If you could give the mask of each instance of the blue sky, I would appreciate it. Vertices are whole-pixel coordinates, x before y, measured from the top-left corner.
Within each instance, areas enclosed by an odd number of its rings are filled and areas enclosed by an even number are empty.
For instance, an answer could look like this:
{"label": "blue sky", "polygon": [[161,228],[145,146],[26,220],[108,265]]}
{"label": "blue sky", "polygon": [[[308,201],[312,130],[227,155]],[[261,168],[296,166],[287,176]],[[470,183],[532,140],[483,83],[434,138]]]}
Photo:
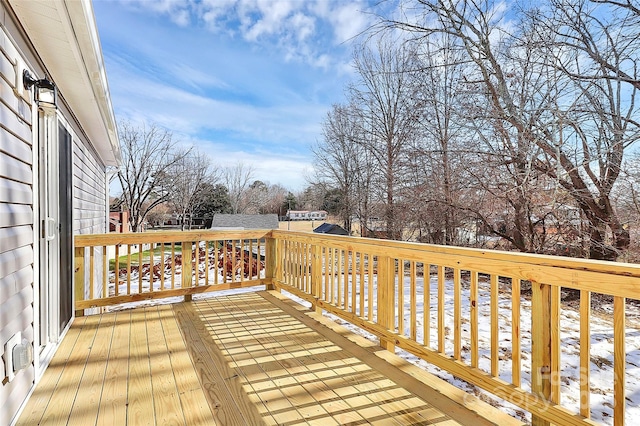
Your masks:
{"label": "blue sky", "polygon": [[241,161],[254,167],[256,178],[273,184],[279,183],[294,191],[303,189],[306,184],[305,177],[313,172],[310,145],[321,138],[321,123],[332,104],[343,101],[346,84],[354,78],[351,66],[351,49],[357,35],[369,26],[374,18],[365,1],[323,0],[199,0],[157,0],[125,1],[93,0],[113,104],[117,118],[139,123],[156,123],[170,130],[181,143],[194,146],[210,156],[214,164],[223,165]]}

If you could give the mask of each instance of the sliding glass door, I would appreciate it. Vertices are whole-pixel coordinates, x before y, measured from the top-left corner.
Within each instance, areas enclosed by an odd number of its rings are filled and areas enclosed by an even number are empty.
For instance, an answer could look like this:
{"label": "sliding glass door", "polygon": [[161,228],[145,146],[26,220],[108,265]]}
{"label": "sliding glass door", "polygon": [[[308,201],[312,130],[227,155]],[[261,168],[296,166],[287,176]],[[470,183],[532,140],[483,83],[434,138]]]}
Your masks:
{"label": "sliding glass door", "polygon": [[40,247],[39,306],[39,333],[41,362],[46,364],[60,336],[72,318],[73,310],[73,273],[72,238],[73,230],[72,214],[73,210],[72,137],[65,127],[59,122],[55,111],[40,111],[38,123],[39,186]]}

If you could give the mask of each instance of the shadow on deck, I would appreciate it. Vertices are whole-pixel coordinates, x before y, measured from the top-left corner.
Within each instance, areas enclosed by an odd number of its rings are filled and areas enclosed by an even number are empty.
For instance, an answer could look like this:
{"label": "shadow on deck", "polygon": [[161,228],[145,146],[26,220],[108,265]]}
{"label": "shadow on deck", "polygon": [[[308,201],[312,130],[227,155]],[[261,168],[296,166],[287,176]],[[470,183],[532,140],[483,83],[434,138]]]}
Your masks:
{"label": "shadow on deck", "polygon": [[420,425],[424,424],[453,425],[520,424],[516,420],[400,359],[371,342],[273,292],[258,292],[203,298],[192,302],[141,308],[76,319],[21,416],[18,425],[51,424],[259,425],[338,424]]}

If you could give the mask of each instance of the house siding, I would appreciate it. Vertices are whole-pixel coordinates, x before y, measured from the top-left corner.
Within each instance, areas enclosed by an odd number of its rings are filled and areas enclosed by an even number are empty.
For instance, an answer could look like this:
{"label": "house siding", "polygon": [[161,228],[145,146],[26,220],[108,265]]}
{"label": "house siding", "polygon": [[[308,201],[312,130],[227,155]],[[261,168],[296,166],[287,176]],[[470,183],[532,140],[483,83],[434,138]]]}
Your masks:
{"label": "house siding", "polygon": [[107,200],[105,167],[89,145],[74,136],[73,156],[74,170],[74,187],[73,191],[74,203],[74,234],[99,233],[107,232],[106,225]]}
{"label": "house siding", "polygon": [[[107,195],[106,168],[90,145],[74,133],[73,141],[73,235],[85,234],[104,233],[108,232],[107,223]],[[95,269],[94,280],[92,284],[95,294],[99,294],[102,290],[102,282],[98,279],[102,274],[103,265],[102,258],[102,247],[95,248]],[[86,267],[84,283],[90,282],[90,271]],[[84,289],[84,295],[87,299],[90,294],[90,289],[87,285]],[[88,247],[85,251],[85,256],[89,256]]]}
{"label": "house siding", "polygon": [[[0,115],[0,321],[0,355],[4,356],[4,343],[17,332],[21,332],[24,339],[34,340],[34,194],[33,190],[34,178],[31,114],[31,106],[16,94],[15,84],[22,79],[16,77],[16,66],[22,59],[9,34],[13,34],[13,25],[2,4],[0,12]],[[34,365],[19,371],[11,382],[4,380],[0,385],[0,424],[9,424],[33,385],[35,377]],[[6,377],[4,362],[0,362],[0,377]]]}
{"label": "house siding", "polygon": [[[59,273],[71,276],[59,284],[51,283],[51,291],[62,294],[70,288],[73,271],[73,259],[64,258],[71,247],[67,236],[90,233],[100,233],[108,231],[106,163],[117,164],[119,155],[114,143],[115,125],[112,114],[102,117],[104,128],[97,124],[91,111],[110,106],[107,93],[105,106],[103,98],[88,101],[73,91],[75,82],[68,74],[88,72],[96,67],[94,54],[101,55],[89,46],[90,33],[95,30],[91,12],[85,9],[89,4],[76,2],[34,3],[0,0],[0,356],[4,357],[4,343],[18,332],[34,346],[40,334],[38,293],[40,275],[47,272],[40,255],[41,243],[41,203],[45,198],[38,188],[47,186],[47,178],[57,171],[70,171],[70,175],[61,174],[61,183],[71,185],[71,195],[63,187],[59,212],[62,235],[60,239],[61,261],[69,269]],[[46,111],[45,121],[49,132],[62,125],[68,133],[58,131],[57,135],[65,140],[61,146],[68,155],[61,156],[62,163],[52,163],[38,143],[38,121],[31,123],[38,115],[36,105],[30,100],[34,93],[23,88],[23,69],[27,69],[36,77],[58,78],[58,88],[66,84],[68,99],[62,88],[59,93],[55,124],[53,111]],[[39,359],[38,353],[34,353],[34,364],[17,372],[14,379],[9,383],[3,360],[0,360],[0,425],[9,425],[16,417],[50,358]],[[74,60],[61,64],[52,59],[51,52],[61,52]],[[70,313],[61,301],[60,306],[51,304],[50,308],[63,313]],[[96,268],[102,268],[101,251],[95,252]],[[43,140],[53,144],[54,136],[49,133]],[[34,44],[54,49],[36,51]],[[73,56],[77,48],[88,55]],[[108,89],[95,86],[92,75],[91,89]],[[45,161],[47,170],[39,170],[39,165]],[[57,20],[58,13],[68,19]],[[90,293],[88,284],[84,294]],[[61,314],[61,321],[69,319]],[[46,180],[39,182],[40,175]],[[47,245],[49,250],[55,242]]]}

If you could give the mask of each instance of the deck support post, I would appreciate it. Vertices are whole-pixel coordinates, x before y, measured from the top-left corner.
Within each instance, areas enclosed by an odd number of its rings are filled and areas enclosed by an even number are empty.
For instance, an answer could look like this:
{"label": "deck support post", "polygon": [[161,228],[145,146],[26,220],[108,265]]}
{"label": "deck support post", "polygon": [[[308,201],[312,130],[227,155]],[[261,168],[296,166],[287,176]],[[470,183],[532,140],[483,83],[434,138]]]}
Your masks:
{"label": "deck support post", "polygon": [[311,295],[315,301],[312,304],[312,309],[318,314],[322,314],[322,308],[320,308],[316,302],[321,297],[322,279],[322,247],[318,245],[312,245],[311,283]]}
{"label": "deck support post", "polygon": [[[184,241],[181,243],[182,247],[182,276],[181,287],[184,289],[189,288],[193,286],[193,276],[192,241]],[[188,302],[192,301],[192,294],[186,294],[183,301]]]}
{"label": "deck support post", "polygon": [[[74,253],[74,277],[73,275],[74,283],[73,282],[74,289],[75,303],[84,300],[84,290],[85,268],[85,263],[84,259],[85,251],[85,247],[76,247]],[[84,316],[84,309],[75,309],[75,317],[80,317]],[[108,271],[104,271],[105,274],[108,274]],[[93,283],[89,284],[93,286]],[[117,277],[117,270],[116,275]]]}
{"label": "deck support post", "polygon": [[[532,320],[532,391],[540,399],[551,402],[551,377],[552,351],[551,314],[552,310],[551,306],[551,285],[543,284],[536,282],[532,282],[532,306],[531,310]],[[540,417],[533,415],[532,420],[532,426],[549,426],[550,422]]]}
{"label": "deck support post", "polygon": [[[395,294],[395,260],[387,256],[377,256],[377,322],[387,330],[393,330],[395,327],[395,321],[394,314],[395,302],[394,298]],[[395,352],[395,345],[393,341],[380,337],[380,346],[385,349],[391,352]]]}
{"label": "deck support post", "polygon": [[277,246],[277,240],[271,234],[266,237],[266,245],[265,249],[266,253],[265,278],[267,281],[266,290],[276,290],[274,283],[276,279],[277,269],[278,262],[277,261],[279,254]]}

